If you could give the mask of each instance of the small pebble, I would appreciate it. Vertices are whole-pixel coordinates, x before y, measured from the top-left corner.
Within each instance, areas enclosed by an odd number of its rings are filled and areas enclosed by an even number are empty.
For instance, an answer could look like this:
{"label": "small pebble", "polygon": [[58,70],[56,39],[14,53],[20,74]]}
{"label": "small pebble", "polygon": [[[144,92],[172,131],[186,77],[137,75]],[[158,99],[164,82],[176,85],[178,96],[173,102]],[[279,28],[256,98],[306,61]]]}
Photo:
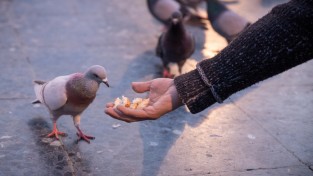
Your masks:
{"label": "small pebble", "polygon": [[150,146],[158,146],[158,143],[156,142],[150,142]]}
{"label": "small pebble", "polygon": [[44,143],[50,143],[54,140],[51,138],[42,138],[41,142],[42,141]]}
{"label": "small pebble", "polygon": [[37,103],[33,105],[34,108],[38,108],[42,106],[38,103]]}
{"label": "small pebble", "polygon": [[256,137],[254,135],[250,134],[249,134],[246,136],[250,139],[254,140]]}
{"label": "small pebble", "polygon": [[178,130],[173,130],[173,133],[177,135],[183,134],[182,133],[182,131]]}
{"label": "small pebble", "polygon": [[114,125],[113,123],[112,128],[115,129],[121,126],[121,124],[117,123],[115,124]]}
{"label": "small pebble", "polygon": [[80,153],[81,152],[77,152],[76,154],[77,160],[75,160],[79,162],[82,161],[82,157]]}
{"label": "small pebble", "polygon": [[51,141],[50,146],[58,147],[62,145],[60,141],[58,140],[56,140],[52,142]]}

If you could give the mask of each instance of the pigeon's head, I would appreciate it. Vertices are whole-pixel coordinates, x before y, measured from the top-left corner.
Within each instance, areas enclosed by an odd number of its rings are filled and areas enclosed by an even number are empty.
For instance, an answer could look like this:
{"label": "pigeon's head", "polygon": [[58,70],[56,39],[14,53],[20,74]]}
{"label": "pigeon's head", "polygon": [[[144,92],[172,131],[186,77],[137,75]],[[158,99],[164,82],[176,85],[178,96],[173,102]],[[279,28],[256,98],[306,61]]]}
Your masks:
{"label": "pigeon's head", "polygon": [[180,21],[182,20],[182,14],[178,11],[177,11],[173,13],[171,18],[171,22],[174,24],[176,24]]}
{"label": "pigeon's head", "polygon": [[95,81],[99,83],[103,83],[107,85],[107,87],[109,87],[108,78],[107,80],[106,72],[105,68],[99,65],[94,65],[90,67],[89,67],[85,73],[86,77]]}

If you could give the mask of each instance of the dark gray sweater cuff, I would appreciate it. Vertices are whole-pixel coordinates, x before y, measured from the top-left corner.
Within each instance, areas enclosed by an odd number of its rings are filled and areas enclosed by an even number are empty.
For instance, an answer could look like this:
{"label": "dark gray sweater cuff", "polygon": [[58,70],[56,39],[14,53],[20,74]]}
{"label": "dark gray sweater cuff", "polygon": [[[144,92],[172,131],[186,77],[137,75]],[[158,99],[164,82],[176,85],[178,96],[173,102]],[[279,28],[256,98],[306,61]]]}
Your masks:
{"label": "dark gray sweater cuff", "polygon": [[203,110],[216,102],[216,101],[212,94],[210,90],[207,86],[203,81],[200,75],[197,70],[193,70],[193,71],[177,77],[174,79],[174,83],[178,92],[179,96],[185,105],[189,108],[190,112],[194,114],[199,112]]}

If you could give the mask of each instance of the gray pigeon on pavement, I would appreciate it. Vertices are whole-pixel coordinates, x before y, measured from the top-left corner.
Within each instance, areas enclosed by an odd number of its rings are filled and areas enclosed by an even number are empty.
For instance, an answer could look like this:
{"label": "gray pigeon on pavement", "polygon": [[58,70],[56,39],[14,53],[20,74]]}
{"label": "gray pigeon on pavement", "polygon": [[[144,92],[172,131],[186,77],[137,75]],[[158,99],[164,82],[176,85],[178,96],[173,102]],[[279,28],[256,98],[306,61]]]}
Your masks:
{"label": "gray pigeon on pavement", "polygon": [[167,31],[163,32],[159,38],[158,43],[156,49],[156,55],[161,58],[164,67],[163,72],[163,77],[174,77],[168,73],[170,72],[168,65],[170,63],[177,63],[180,74],[182,70],[182,67],[186,61],[193,53],[195,49],[195,41],[194,37],[191,33],[186,30],[182,20],[182,16],[180,12],[174,12],[172,15],[170,24]]}
{"label": "gray pigeon on pavement", "polygon": [[90,139],[94,139],[94,137],[86,135],[82,132],[79,126],[80,124],[80,118],[82,113],[89,105],[95,99],[97,91],[101,83],[105,83],[109,87],[108,81],[105,68],[99,65],[93,65],[87,69],[85,73],[75,73],[68,75],[63,76],[59,76],[47,82],[41,81],[34,81],[34,88],[37,99],[32,104],[39,103],[44,104],[48,109],[52,117],[53,125],[53,131],[47,136],[50,137],[54,136],[58,139],[58,135],[65,135],[65,133],[58,131],[57,127],[56,122],[60,116],[65,115],[71,115],[73,118],[74,124],[78,131],[77,134],[79,138],[77,142],[82,139],[90,143]]}

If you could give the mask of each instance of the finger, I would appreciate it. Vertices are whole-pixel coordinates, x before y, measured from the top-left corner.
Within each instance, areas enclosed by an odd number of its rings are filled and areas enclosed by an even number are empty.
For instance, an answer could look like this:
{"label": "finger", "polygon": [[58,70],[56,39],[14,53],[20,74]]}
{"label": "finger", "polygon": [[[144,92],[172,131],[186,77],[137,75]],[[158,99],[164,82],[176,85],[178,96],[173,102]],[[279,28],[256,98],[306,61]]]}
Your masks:
{"label": "finger", "polygon": [[131,118],[126,117],[116,111],[115,108],[107,108],[105,111],[106,115],[107,114],[111,117],[115,119],[124,121],[129,123],[138,121]]}
{"label": "finger", "polygon": [[114,103],[110,102],[106,104],[106,106],[107,108],[115,106],[114,105]]}
{"label": "finger", "polygon": [[150,86],[152,81],[147,81],[149,82],[133,82],[132,84],[132,88],[135,92],[140,93],[142,93],[150,90]]}
{"label": "finger", "polygon": [[118,111],[120,111],[124,115],[138,121],[143,120],[151,119],[147,113],[147,112],[142,109],[135,109],[127,108],[123,106],[119,106],[117,107]]}

